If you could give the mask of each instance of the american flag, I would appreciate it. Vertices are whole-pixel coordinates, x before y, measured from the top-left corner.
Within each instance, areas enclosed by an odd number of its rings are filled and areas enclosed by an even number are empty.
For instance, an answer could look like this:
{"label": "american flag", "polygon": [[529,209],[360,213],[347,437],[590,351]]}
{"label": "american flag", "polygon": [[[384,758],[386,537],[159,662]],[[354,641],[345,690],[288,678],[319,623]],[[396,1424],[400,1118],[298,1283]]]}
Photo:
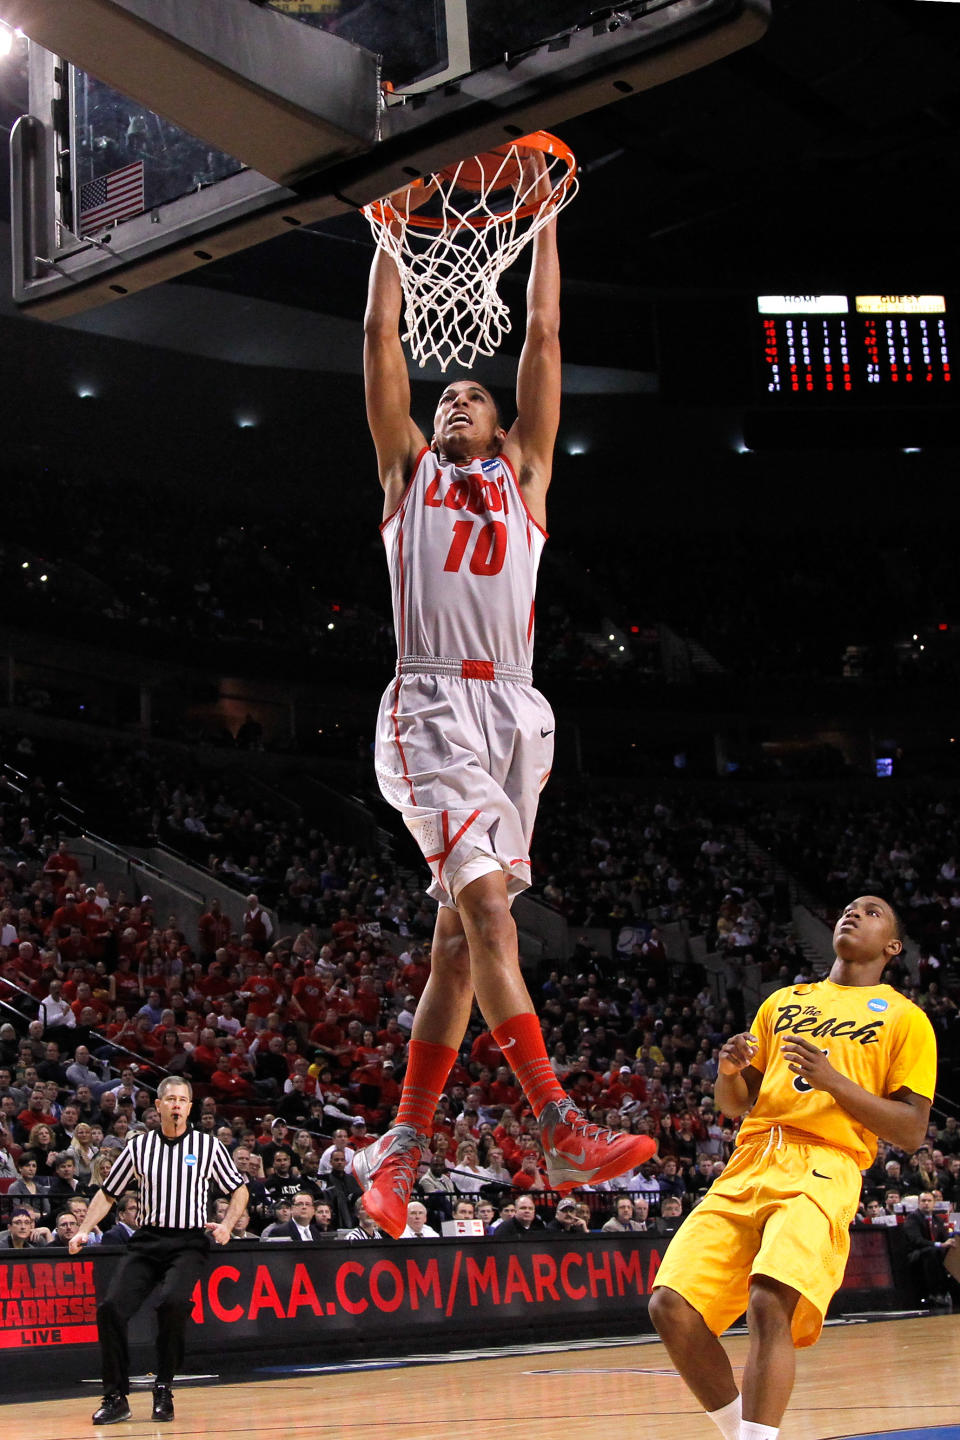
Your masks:
{"label": "american flag", "polygon": [[120,220],[141,213],[144,209],[144,164],[141,160],[83,184],[80,190],[79,217],[81,231],[87,233],[110,226]]}

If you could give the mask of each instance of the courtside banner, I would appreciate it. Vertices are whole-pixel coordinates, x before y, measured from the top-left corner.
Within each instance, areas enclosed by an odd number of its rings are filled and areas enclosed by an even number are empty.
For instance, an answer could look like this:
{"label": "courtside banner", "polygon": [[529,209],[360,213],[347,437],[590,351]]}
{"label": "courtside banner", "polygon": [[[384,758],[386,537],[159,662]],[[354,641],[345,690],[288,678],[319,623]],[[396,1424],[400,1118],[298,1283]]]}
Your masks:
{"label": "courtside banner", "polygon": [[240,1258],[222,1252],[214,1256],[206,1276],[194,1293],[194,1333],[187,1342],[206,1345],[209,1332],[216,1349],[223,1344],[223,1335],[270,1344],[302,1343],[308,1331],[312,1342],[354,1338],[359,1331],[367,1341],[381,1337],[414,1345],[436,1334],[504,1337],[504,1326],[528,1333],[532,1323],[541,1333],[554,1322],[564,1328],[600,1317],[628,1330],[646,1328],[645,1306],[661,1259],[662,1248],[619,1236],[571,1243],[566,1237],[550,1235],[526,1242],[467,1241],[355,1243],[345,1248],[285,1246],[282,1255],[259,1249]]}
{"label": "courtside banner", "polygon": [[50,1347],[97,1344],[95,1267],[93,1261],[85,1256],[74,1259],[67,1256],[66,1250],[50,1248],[49,1259],[38,1258],[45,1252],[28,1251],[24,1260],[4,1257],[0,1265],[0,1349],[18,1349],[37,1346]]}
{"label": "courtside banner", "polygon": [[[242,1242],[212,1251],[205,1275],[195,1288],[187,1334],[187,1356],[220,1371],[322,1359],[328,1363],[352,1354],[466,1346],[651,1331],[647,1307],[666,1242],[643,1234],[599,1235],[577,1239],[541,1232],[528,1241],[470,1240],[335,1242],[302,1245]],[[6,1389],[4,1371],[24,1380],[23,1367],[33,1355],[64,1380],[98,1374],[95,1304],[104,1294],[123,1251],[104,1248],[73,1258],[61,1250],[0,1257],[0,1349],[17,1351],[16,1368],[0,1361],[0,1390]],[[896,1230],[854,1231],[846,1284],[836,1299],[833,1311],[894,1308],[900,1301],[891,1276],[887,1247],[899,1239]],[[155,1322],[149,1309],[135,1316],[129,1331],[135,1364],[152,1365]]]}

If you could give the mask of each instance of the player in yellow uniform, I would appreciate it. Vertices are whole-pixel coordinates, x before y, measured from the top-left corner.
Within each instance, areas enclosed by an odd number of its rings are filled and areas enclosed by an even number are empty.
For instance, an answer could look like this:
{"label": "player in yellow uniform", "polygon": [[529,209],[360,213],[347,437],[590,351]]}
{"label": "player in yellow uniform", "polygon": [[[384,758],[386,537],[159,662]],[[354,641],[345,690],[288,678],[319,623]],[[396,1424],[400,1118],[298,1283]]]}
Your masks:
{"label": "player in yellow uniform", "polygon": [[[775,1440],[794,1382],[794,1349],[816,1343],[828,1304],[842,1281],[849,1248],[848,1228],[858,1206],[862,1171],[874,1160],[878,1135],[910,1153],[924,1138],[937,1075],[934,1031],[922,1010],[881,981],[885,966],[904,946],[899,918],[889,903],[867,895],[848,904],[834,930],[835,961],[827,980],[781,988],[762,1002],[751,1032],[735,1035],[722,1046],[715,1095],[718,1108],[731,1117],[746,1114],[731,1161],[673,1239],[658,1273],[649,1313],[676,1368],[727,1440]],[[739,1395],[729,1359],[717,1337],[746,1310],[751,1340]]]}

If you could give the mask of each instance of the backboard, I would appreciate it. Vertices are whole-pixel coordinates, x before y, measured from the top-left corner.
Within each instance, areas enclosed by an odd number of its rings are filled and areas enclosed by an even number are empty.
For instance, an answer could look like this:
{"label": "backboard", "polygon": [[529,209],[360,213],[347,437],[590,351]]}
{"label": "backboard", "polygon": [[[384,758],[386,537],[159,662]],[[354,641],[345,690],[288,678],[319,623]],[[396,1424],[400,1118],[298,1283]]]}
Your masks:
{"label": "backboard", "polygon": [[23,307],[51,320],[78,313],[300,226],[360,207],[423,173],[688,73],[756,40],[766,29],[770,0],[627,0],[613,7],[585,0],[352,0],[156,0],[0,0],[0,19],[29,36],[29,109],[10,137],[15,298]]}

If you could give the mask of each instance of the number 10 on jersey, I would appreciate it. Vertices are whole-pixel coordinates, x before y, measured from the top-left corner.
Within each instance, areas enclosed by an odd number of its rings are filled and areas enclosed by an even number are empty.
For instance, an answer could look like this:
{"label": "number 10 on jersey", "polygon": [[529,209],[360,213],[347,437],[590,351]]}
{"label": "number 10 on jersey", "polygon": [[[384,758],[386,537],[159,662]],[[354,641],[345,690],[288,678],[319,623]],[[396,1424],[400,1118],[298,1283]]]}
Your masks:
{"label": "number 10 on jersey", "polygon": [[479,532],[474,539],[477,521],[462,519],[454,523],[452,541],[443,567],[445,572],[459,572],[468,549],[470,548],[469,569],[472,574],[483,576],[493,576],[500,572],[504,563],[507,541],[507,527],[502,521],[490,521],[479,527]]}

